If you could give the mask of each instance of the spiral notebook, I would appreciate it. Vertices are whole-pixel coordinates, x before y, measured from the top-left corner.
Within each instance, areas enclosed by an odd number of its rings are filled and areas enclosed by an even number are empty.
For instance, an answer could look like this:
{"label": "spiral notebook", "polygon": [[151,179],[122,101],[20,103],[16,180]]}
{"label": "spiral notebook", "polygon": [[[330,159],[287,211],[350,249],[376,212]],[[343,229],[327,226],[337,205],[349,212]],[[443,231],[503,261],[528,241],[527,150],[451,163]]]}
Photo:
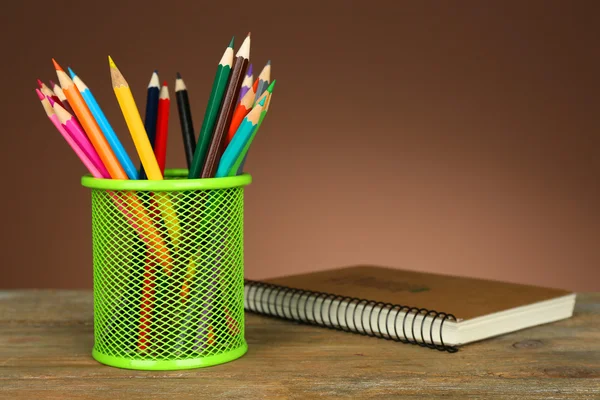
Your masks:
{"label": "spiral notebook", "polygon": [[572,317],[576,294],[565,290],[479,279],[402,270],[373,266],[357,266],[272,279],[260,282],[245,279],[245,309],[251,312],[319,326],[452,352],[456,351],[459,346],[530,327]]}

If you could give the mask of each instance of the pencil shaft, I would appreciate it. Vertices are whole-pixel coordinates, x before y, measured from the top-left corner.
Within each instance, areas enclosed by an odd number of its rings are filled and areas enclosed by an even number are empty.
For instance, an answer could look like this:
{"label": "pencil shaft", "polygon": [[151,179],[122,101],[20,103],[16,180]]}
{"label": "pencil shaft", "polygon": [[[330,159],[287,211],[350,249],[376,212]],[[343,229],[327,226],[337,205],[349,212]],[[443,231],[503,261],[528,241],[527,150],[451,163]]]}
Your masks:
{"label": "pencil shaft", "polygon": [[224,94],[228,84],[233,60],[233,40],[226,49],[218,65],[201,127],[196,148],[190,169],[188,175],[189,179],[199,178],[206,158],[206,153],[210,143]]}
{"label": "pencil shaft", "polygon": [[184,148],[188,169],[190,169],[193,161],[194,154],[196,147],[195,131],[194,129],[187,90],[181,90],[176,92],[176,98],[181,129]]}
{"label": "pencil shaft", "polygon": [[95,149],[90,142],[88,138],[85,134],[81,129],[79,124],[72,118],[63,125],[67,131],[80,147],[84,151],[99,170],[104,177],[110,178],[110,174]]}
{"label": "pencil shaft", "polygon": [[[154,149],[156,139],[156,135],[158,115],[159,92],[159,88],[154,86],[148,88],[147,93],[147,100],[145,114],[144,125],[151,147]],[[140,175],[141,179],[147,179],[146,173],[145,173],[143,165],[140,165]]]}
{"label": "pencil shaft", "polygon": [[163,178],[157,162],[140,116],[131,92],[128,86],[118,86],[114,88],[116,96],[131,135],[145,171],[149,179],[154,180],[162,180]]}
{"label": "pencil shaft", "polygon": [[233,176],[242,174],[243,170],[248,154],[251,145],[264,120],[269,109],[276,80],[273,80],[267,89],[267,93],[262,96],[266,96],[264,109],[262,111],[255,129],[236,160],[228,174],[228,176]]}
{"label": "pencil shaft", "polygon": [[219,114],[213,135],[206,155],[206,159],[201,174],[201,178],[210,178],[214,177],[222,154],[225,136],[233,115],[236,99],[238,98],[242,80],[244,76],[248,63],[248,59],[241,57],[237,57],[232,68],[231,77],[229,81]]}
{"label": "pencil shaft", "polygon": [[113,179],[127,179],[127,176],[108,143],[105,137],[78,90],[64,71],[56,71],[64,93],[67,98],[87,136],[97,152],[103,164],[107,169]]}
{"label": "pencil shaft", "polygon": [[92,114],[95,118],[106,138],[110,146],[114,152],[126,173],[129,178],[135,180],[139,178],[138,173],[134,165],[109,122],[89,88],[86,88],[80,92]]}
{"label": "pencil shaft", "polygon": [[67,143],[91,174],[94,178],[109,178],[108,174],[104,175],[100,171],[94,164],[89,157],[81,148],[76,142],[70,134],[66,131],[65,127],[61,124],[56,114],[49,118],[54,125],[61,134]]}
{"label": "pencil shaft", "polygon": [[156,135],[154,147],[154,151],[161,173],[164,175],[166,160],[166,155],[168,139],[168,127],[169,119],[170,99],[160,99],[158,106],[158,114],[156,130]]}

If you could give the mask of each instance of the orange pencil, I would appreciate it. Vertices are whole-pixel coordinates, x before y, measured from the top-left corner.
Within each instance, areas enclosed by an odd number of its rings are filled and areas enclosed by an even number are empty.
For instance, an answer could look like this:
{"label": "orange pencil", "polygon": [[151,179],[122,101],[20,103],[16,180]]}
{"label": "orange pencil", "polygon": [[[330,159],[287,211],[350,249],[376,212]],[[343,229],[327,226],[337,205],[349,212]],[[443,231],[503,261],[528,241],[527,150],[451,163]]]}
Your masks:
{"label": "orange pencil", "polygon": [[108,143],[105,137],[87,106],[83,98],[71,79],[54,59],[52,59],[56,70],[60,85],[70,105],[103,163],[113,179],[129,179],[119,162]]}
{"label": "orange pencil", "polygon": [[254,103],[255,97],[255,92],[254,87],[251,87],[246,93],[242,99],[234,112],[230,126],[225,141],[225,147],[229,144],[243,120],[250,111]]}
{"label": "orange pencil", "polygon": [[258,88],[258,84],[259,80],[257,79],[256,79],[252,87],[252,89],[256,94],[256,92]]}

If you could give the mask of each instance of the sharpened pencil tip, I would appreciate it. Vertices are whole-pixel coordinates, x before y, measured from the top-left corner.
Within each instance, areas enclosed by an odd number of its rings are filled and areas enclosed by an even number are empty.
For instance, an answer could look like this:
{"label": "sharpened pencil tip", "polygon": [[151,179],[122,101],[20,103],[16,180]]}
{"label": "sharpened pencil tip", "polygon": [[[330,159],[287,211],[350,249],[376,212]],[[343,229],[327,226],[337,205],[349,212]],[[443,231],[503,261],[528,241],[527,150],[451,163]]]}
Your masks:
{"label": "sharpened pencil tip", "polygon": [[261,100],[258,103],[258,105],[263,106],[265,105],[265,103],[267,96],[262,96]]}
{"label": "sharpened pencil tip", "polygon": [[158,75],[158,71],[156,68],[154,71],[155,72],[153,73]]}
{"label": "sharpened pencil tip", "polygon": [[251,32],[248,32],[247,37],[250,37],[251,36]]}
{"label": "sharpened pencil tip", "polygon": [[76,75],[73,70],[69,67],[68,66],[68,70],[70,75],[72,79],[74,79]]}
{"label": "sharpened pencil tip", "polygon": [[176,78],[178,79],[182,79],[181,75],[178,71],[176,74]]}
{"label": "sharpened pencil tip", "polygon": [[234,46],[234,38],[236,37],[232,37],[231,41],[230,42],[228,47],[229,47],[233,48]]}
{"label": "sharpened pencil tip", "polygon": [[251,76],[253,72],[253,66],[254,65],[250,64],[249,65],[246,72],[246,76]]}
{"label": "sharpened pencil tip", "polygon": [[271,60],[268,60],[266,64],[267,66],[271,65]]}
{"label": "sharpened pencil tip", "polygon": [[50,80],[49,81],[49,82],[52,88],[53,88],[57,85],[54,81]]}
{"label": "sharpened pencil tip", "polygon": [[163,86],[168,86],[168,85],[167,81],[163,81],[162,87]]}
{"label": "sharpened pencil tip", "polygon": [[112,68],[117,68],[117,67],[110,55],[108,56],[109,66]]}
{"label": "sharpened pencil tip", "polygon": [[39,88],[42,88],[44,84],[43,83],[40,79],[37,79],[37,81]]}
{"label": "sharpened pencil tip", "polygon": [[52,61],[54,65],[56,70],[59,71],[65,72],[64,71],[62,68],[53,57],[52,60]]}
{"label": "sharpened pencil tip", "polygon": [[35,90],[37,94],[40,101],[44,99],[45,97],[43,93],[37,88]]}
{"label": "sharpened pencil tip", "polygon": [[269,86],[268,85],[267,91],[270,93],[272,93],[274,86],[276,82],[276,80],[273,80]]}

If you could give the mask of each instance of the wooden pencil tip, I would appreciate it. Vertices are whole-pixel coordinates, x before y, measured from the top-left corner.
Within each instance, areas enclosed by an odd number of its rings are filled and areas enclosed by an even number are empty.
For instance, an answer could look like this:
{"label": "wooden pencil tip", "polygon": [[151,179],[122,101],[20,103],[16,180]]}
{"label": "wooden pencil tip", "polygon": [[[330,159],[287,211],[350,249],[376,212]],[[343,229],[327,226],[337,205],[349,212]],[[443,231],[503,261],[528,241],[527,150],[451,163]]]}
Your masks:
{"label": "wooden pencil tip", "polygon": [[108,57],[109,62],[109,66],[112,68],[117,68],[117,67],[110,55]]}
{"label": "wooden pencil tip", "polygon": [[[57,85],[54,81],[50,80],[49,81],[49,82],[52,88],[53,88]],[[39,80],[38,81],[39,83]]]}
{"label": "wooden pencil tip", "polygon": [[168,85],[167,81],[163,81],[163,84],[162,85],[166,87],[167,85],[168,87]]}
{"label": "wooden pencil tip", "polygon": [[43,83],[40,79],[37,79],[37,81],[39,88],[42,88],[44,84]]}
{"label": "wooden pencil tip", "polygon": [[45,97],[43,93],[37,88],[35,90],[37,94],[40,101],[44,99]]}
{"label": "wooden pencil tip", "polygon": [[251,36],[251,32],[248,32],[247,37],[250,37]]}
{"label": "wooden pencil tip", "polygon": [[56,70],[59,71],[65,72],[64,71],[62,68],[53,57],[52,60]]}
{"label": "wooden pencil tip", "polygon": [[74,79],[76,75],[73,70],[69,67],[68,66],[68,70],[70,75],[72,79]]}
{"label": "wooden pencil tip", "polygon": [[268,60],[266,64],[268,66],[272,65],[271,64],[271,60]]}
{"label": "wooden pencil tip", "polygon": [[229,47],[233,48],[234,46],[234,38],[236,37],[232,37],[231,41],[230,42],[228,47]]}
{"label": "wooden pencil tip", "polygon": [[273,80],[269,86],[268,85],[267,91],[270,93],[272,93],[274,87],[276,82],[276,80]]}
{"label": "wooden pencil tip", "polygon": [[178,71],[176,74],[177,79],[182,79],[181,75]]}

